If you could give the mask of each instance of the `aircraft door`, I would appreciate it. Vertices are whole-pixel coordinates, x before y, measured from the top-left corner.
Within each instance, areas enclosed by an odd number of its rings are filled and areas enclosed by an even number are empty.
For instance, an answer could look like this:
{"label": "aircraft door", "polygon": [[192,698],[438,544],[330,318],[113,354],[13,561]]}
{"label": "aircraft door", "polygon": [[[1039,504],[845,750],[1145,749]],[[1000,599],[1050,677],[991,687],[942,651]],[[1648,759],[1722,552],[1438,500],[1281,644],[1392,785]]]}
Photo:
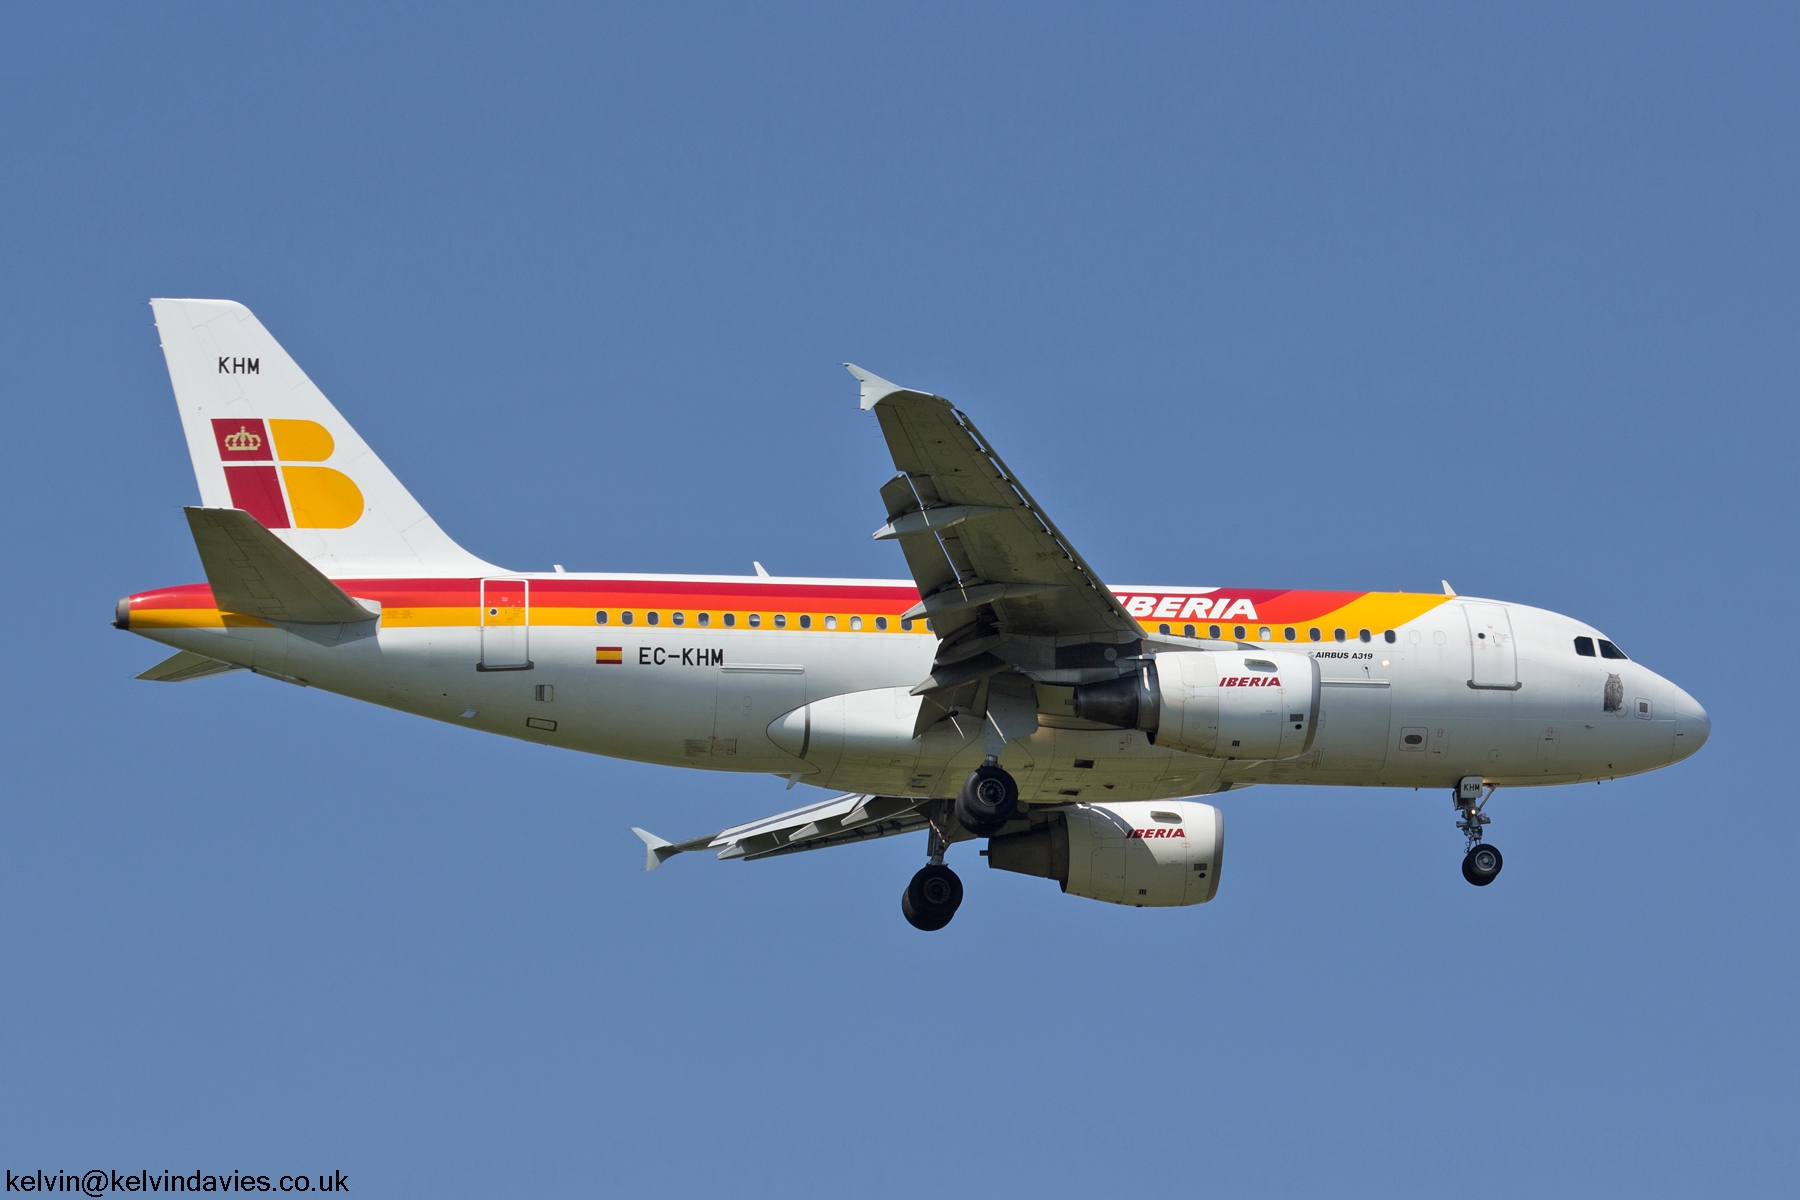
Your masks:
{"label": "aircraft door", "polygon": [[1508,611],[1504,605],[1470,602],[1462,604],[1468,624],[1472,659],[1470,681],[1472,687],[1508,690],[1517,690],[1520,685],[1517,673],[1517,656]]}
{"label": "aircraft door", "polygon": [[531,669],[533,665],[529,657],[529,585],[527,581],[514,579],[485,579],[481,584],[480,626],[481,630],[481,671]]}

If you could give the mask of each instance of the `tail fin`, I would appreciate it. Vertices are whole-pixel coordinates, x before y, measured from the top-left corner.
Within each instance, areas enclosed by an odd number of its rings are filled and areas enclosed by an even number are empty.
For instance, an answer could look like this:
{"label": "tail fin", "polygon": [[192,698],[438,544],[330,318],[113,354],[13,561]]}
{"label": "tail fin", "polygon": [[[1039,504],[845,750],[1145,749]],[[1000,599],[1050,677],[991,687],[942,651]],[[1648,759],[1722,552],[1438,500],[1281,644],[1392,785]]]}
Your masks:
{"label": "tail fin", "polygon": [[228,300],[156,299],[151,302],[205,508],[242,508],[328,576],[483,575],[499,570],[463,550],[444,533],[246,307]]}

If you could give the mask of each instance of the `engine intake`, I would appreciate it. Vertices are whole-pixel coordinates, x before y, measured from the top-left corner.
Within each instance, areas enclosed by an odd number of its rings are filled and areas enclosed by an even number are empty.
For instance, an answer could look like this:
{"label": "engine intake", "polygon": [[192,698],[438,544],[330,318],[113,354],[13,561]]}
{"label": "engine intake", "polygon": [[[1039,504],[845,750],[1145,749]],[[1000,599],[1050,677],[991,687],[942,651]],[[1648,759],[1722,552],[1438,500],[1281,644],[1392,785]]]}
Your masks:
{"label": "engine intake", "polygon": [[1159,654],[1127,676],[1075,688],[1075,715],[1112,727],[1145,731],[1152,743],[1192,754],[1225,759],[1282,759],[1305,753],[1312,743],[1317,725],[1321,692],[1319,667],[1311,657],[1284,651],[1175,652]]}
{"label": "engine intake", "polygon": [[1105,902],[1143,907],[1187,906],[1207,902],[1216,895],[1223,847],[1222,813],[1211,805],[1184,800],[1070,805],[1050,813],[1048,819],[1030,831],[990,839],[986,855],[991,868],[1058,880],[1064,892]]}

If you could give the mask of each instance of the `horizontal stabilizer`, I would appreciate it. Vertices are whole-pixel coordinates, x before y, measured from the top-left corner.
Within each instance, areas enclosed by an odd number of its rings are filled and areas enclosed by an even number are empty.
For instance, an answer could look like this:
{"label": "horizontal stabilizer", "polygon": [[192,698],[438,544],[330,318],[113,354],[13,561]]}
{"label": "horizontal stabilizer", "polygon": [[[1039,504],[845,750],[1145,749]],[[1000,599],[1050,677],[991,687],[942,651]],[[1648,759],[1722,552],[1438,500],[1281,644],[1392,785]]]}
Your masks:
{"label": "horizontal stabilizer", "polygon": [[245,669],[238,665],[214,659],[183,650],[134,677],[140,680],[167,682],[182,682]]}
{"label": "horizontal stabilizer", "polygon": [[359,603],[247,512],[236,509],[188,507],[185,511],[218,609],[256,617],[272,622],[312,625],[346,625],[372,620],[378,615]]}

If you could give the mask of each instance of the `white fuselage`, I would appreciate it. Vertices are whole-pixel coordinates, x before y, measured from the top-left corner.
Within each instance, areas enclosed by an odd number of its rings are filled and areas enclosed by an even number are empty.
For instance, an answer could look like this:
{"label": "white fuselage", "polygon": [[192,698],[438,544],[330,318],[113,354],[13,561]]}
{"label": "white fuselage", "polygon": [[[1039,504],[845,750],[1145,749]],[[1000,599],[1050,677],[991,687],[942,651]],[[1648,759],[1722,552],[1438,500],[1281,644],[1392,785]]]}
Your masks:
{"label": "white fuselage", "polygon": [[[528,626],[517,635],[528,670],[481,669],[484,629],[477,625],[391,626],[385,621],[372,635],[348,640],[264,624],[132,629],[167,645],[369,702],[484,731],[601,755],[674,766],[780,774],[822,787],[875,794],[951,797],[985,753],[981,722],[954,716],[913,737],[919,702],[909,692],[931,669],[936,640],[928,635],[814,629]],[[1158,747],[1142,732],[1105,727],[1064,715],[1067,689],[1039,686],[1039,728],[1007,744],[1000,758],[1030,803],[1196,796],[1249,782],[1445,788],[1470,775],[1506,787],[1614,778],[1664,766],[1697,750],[1709,732],[1705,710],[1681,689],[1633,661],[1580,656],[1574,639],[1601,637],[1586,624],[1542,609],[1506,604],[1517,668],[1513,687],[1471,686],[1474,635],[1458,598],[1371,637],[1267,646],[1314,657],[1322,675],[1316,732],[1304,754],[1264,761],[1208,757]],[[616,644],[618,662],[595,662],[601,640]]]}

